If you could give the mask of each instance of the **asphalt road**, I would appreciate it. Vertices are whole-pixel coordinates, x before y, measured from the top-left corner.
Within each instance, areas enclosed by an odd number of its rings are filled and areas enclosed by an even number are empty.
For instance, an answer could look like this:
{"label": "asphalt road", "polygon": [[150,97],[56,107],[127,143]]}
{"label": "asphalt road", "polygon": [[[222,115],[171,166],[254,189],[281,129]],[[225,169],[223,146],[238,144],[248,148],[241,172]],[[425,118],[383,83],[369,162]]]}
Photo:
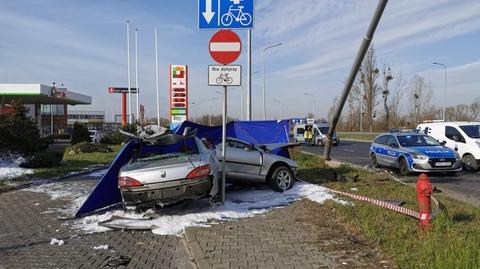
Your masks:
{"label": "asphalt road", "polygon": [[[455,177],[439,174],[431,174],[430,177],[431,183],[450,197],[469,203],[477,207],[480,207],[480,171],[475,173],[465,172],[461,172]],[[370,164],[369,152],[370,142],[347,141],[343,140],[337,147],[332,147],[332,152],[331,156],[333,160],[349,163],[364,167]],[[409,176],[404,177],[397,174],[396,171],[392,171],[395,177],[403,181],[404,182],[414,184],[418,175],[414,174]],[[302,147],[302,150],[323,156],[324,151],[324,147],[315,146],[317,147]]]}

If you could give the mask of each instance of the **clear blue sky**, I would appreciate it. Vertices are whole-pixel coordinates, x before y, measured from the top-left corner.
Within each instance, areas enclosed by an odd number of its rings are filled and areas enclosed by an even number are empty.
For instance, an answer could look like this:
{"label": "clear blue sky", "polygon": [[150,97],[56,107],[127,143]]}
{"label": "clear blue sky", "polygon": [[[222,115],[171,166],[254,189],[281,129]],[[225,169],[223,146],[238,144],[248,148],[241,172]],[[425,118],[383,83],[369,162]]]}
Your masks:
{"label": "clear blue sky", "polygon": [[[155,25],[159,28],[159,45],[161,112],[166,117],[168,102],[168,64],[187,64],[190,68],[190,100],[197,103],[191,107],[192,116],[208,113],[208,103],[201,101],[218,96],[216,88],[207,86],[207,66],[213,62],[208,53],[208,40],[214,31],[197,30],[197,0],[155,1],[119,1],[3,0],[0,6],[0,82],[21,83],[64,83],[67,88],[93,96],[93,105],[74,109],[104,110],[109,118],[112,113],[119,114],[121,96],[108,94],[106,88],[111,85],[127,85],[127,77],[125,20],[131,20],[132,38],[134,28],[139,28],[139,81],[142,92],[140,99],[149,117],[155,115],[155,87],[153,30]],[[326,114],[335,96],[339,94],[377,2],[373,0],[341,1],[337,0],[256,0],[255,29],[253,33],[254,72],[260,70],[260,52],[264,46],[281,42],[285,44],[272,50],[266,56],[267,97],[268,115],[274,118],[282,108],[283,116],[302,116],[311,111],[312,101],[304,92],[316,94],[317,114],[322,117]],[[449,104],[467,103],[480,95],[480,2],[476,0],[449,0],[422,1],[401,0],[389,2],[374,39],[379,65],[390,64],[393,70],[402,72],[405,78],[419,73],[432,82],[434,89],[434,102],[442,102],[443,71],[430,63],[441,62],[449,66]],[[261,74],[253,75],[253,111],[256,118],[261,117]],[[240,117],[240,89],[234,89],[230,95],[231,115]],[[220,101],[213,101],[215,113],[221,113]],[[246,54],[242,53],[239,63],[244,65]],[[244,31],[237,31],[245,42]]]}

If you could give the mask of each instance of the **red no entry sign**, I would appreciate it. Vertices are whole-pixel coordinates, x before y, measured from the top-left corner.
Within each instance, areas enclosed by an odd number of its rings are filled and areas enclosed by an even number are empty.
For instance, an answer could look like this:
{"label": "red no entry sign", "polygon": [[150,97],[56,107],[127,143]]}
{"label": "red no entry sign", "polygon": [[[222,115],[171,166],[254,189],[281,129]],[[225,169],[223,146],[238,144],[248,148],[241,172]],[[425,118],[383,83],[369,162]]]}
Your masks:
{"label": "red no entry sign", "polygon": [[235,61],[240,55],[242,46],[241,41],[238,35],[234,32],[230,30],[220,30],[214,34],[210,40],[209,45],[209,51],[212,58],[217,62],[221,64],[229,64]]}

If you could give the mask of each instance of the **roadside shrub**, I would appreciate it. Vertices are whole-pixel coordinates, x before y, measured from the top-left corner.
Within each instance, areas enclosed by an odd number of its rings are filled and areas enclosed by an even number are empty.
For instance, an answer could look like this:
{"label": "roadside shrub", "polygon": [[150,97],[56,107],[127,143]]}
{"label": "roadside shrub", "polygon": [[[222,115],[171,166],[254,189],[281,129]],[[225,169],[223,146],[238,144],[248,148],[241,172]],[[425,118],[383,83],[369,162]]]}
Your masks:
{"label": "roadside shrub", "polygon": [[0,115],[0,152],[8,152],[17,153],[23,155],[27,155],[34,152],[45,150],[48,148],[48,144],[46,140],[41,138],[39,131],[35,123],[27,116],[28,108],[24,107],[22,103],[16,101],[11,103],[11,112]]}
{"label": "roadside shrub", "polygon": [[104,153],[113,152],[113,151],[109,146],[102,144],[97,144],[86,142],[80,142],[80,143],[73,145],[69,147],[65,151],[67,155],[72,155],[82,153],[92,153],[97,152]]}
{"label": "roadside shrub", "polygon": [[43,152],[36,152],[31,154],[25,158],[25,162],[21,163],[19,167],[30,168],[45,168],[58,166],[63,157],[63,153],[59,152],[54,152],[47,151]]}
{"label": "roadside shrub", "polygon": [[112,145],[117,145],[128,141],[128,137],[122,134],[117,130],[111,134],[103,136],[100,141],[101,144]]}
{"label": "roadside shrub", "polygon": [[91,142],[90,136],[89,133],[88,128],[82,124],[78,122],[75,122],[74,124],[72,137],[71,140],[71,145],[73,145],[77,144],[81,142]]}

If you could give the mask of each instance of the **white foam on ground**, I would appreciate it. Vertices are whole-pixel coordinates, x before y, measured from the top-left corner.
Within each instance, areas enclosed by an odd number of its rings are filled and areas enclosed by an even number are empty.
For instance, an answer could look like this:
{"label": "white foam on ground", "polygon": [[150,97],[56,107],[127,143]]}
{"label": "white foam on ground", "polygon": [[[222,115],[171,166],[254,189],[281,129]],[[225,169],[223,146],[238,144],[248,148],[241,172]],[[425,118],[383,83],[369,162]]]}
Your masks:
{"label": "white foam on ground", "polygon": [[95,171],[86,175],[86,176],[91,177],[98,177],[100,178],[104,176],[108,170],[108,167],[107,169],[103,169],[101,170]]}
{"label": "white foam on ground", "polygon": [[[99,222],[113,219],[107,223],[123,226],[149,228],[153,233],[163,235],[178,235],[182,233],[186,227],[195,226],[209,226],[215,222],[250,217],[267,212],[272,208],[284,206],[295,201],[305,198],[321,204],[328,199],[333,199],[333,194],[328,192],[327,188],[311,184],[301,182],[297,182],[294,188],[283,193],[275,192],[268,188],[260,190],[256,189],[249,189],[231,192],[227,192],[226,197],[226,202],[224,205],[211,207],[207,199],[198,200],[192,201],[188,204],[179,205],[171,208],[166,208],[157,213],[162,214],[150,219],[145,219],[144,214],[126,213],[122,210],[117,210],[98,215],[94,215],[83,218],[75,224],[76,227],[88,233],[102,232],[109,229],[99,225]],[[119,217],[123,219],[114,219]]]}
{"label": "white foam on ground", "polygon": [[32,169],[24,168],[19,167],[19,162],[12,161],[1,159],[0,160],[0,181],[22,176],[24,175],[31,174],[34,172]]}
{"label": "white foam on ground", "polygon": [[[327,188],[312,184],[297,181],[294,188],[283,193],[275,192],[267,186],[258,187],[247,187],[240,190],[226,192],[226,201],[224,205],[210,206],[209,199],[194,200],[156,211],[150,210],[145,213],[154,214],[153,219],[146,218],[144,213],[126,212],[122,210],[115,210],[99,214],[84,217],[73,222],[73,227],[88,233],[104,232],[111,229],[99,225],[99,222],[107,221],[111,224],[150,229],[153,233],[163,235],[180,235],[186,227],[195,226],[209,226],[220,221],[231,220],[249,217],[268,212],[272,208],[284,206],[301,199],[305,198],[321,204],[329,199],[334,199],[334,194],[329,192]],[[73,201],[65,208],[60,209],[61,212],[73,216],[86,199],[92,190],[92,186],[83,182],[70,182],[66,181],[32,187],[26,190],[46,193],[53,199],[67,198]],[[335,200],[341,203],[346,203],[340,200]]]}

